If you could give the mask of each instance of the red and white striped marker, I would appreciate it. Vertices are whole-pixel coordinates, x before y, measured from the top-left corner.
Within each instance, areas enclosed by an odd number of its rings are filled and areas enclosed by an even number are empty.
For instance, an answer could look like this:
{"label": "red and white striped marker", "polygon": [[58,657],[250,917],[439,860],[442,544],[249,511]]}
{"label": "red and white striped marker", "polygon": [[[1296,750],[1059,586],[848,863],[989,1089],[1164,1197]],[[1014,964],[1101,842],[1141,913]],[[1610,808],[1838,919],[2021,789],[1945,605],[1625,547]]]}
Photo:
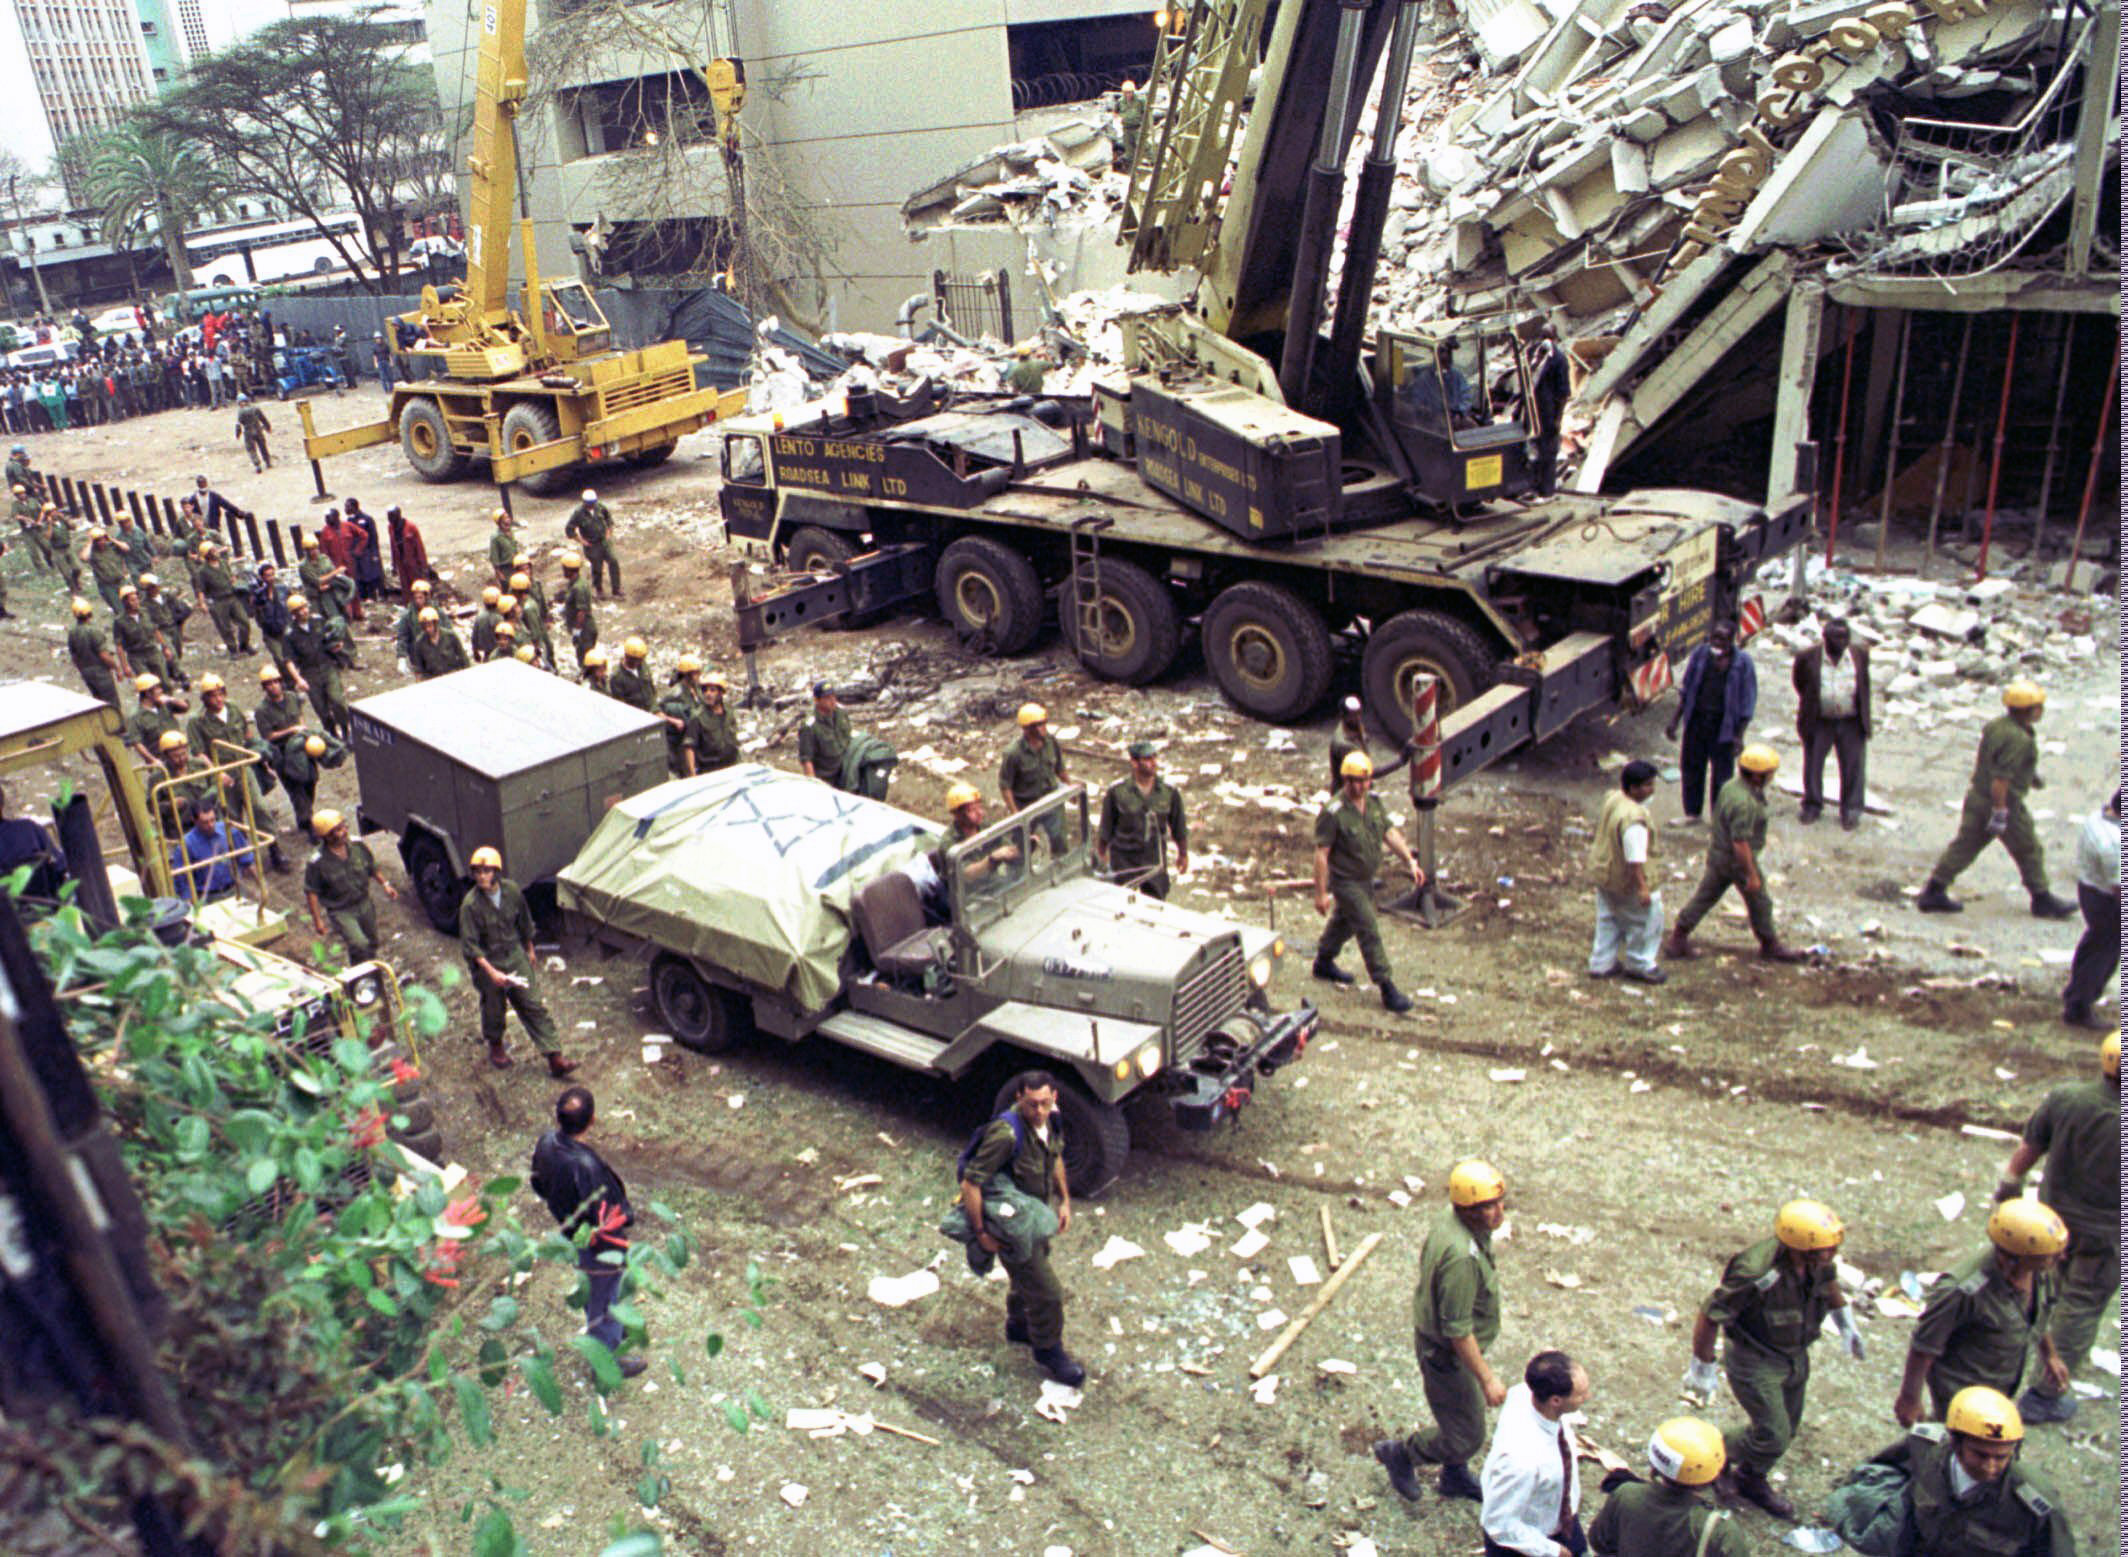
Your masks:
{"label": "red and white striped marker", "polygon": [[1673,685],[1673,670],[1667,653],[1658,650],[1654,656],[1633,670],[1629,678],[1630,689],[1638,706],[1645,707],[1650,706]]}
{"label": "red and white striped marker", "polygon": [[1743,604],[1739,612],[1738,641],[1741,645],[1762,630],[1765,624],[1766,615],[1762,597],[1754,596]]}
{"label": "red and white striped marker", "polygon": [[1411,792],[1415,799],[1436,799],[1442,790],[1442,761],[1438,706],[1438,679],[1428,674],[1414,675],[1412,686],[1412,705],[1414,740],[1414,753],[1411,764]]}

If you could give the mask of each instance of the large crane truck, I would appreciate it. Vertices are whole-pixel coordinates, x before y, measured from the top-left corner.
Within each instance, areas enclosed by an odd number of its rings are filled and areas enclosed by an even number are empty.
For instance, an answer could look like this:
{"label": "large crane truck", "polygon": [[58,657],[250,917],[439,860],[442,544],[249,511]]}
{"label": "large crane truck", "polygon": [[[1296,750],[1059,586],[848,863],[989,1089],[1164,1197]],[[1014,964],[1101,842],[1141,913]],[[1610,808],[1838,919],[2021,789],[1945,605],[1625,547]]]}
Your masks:
{"label": "large crane truck", "polygon": [[[484,459],[497,485],[515,480],[544,495],[566,489],[577,466],[621,461],[642,468],[664,462],[684,435],[745,408],[745,392],[697,388],[696,369],[705,359],[677,340],[630,350],[614,349],[611,328],[589,288],[579,278],[542,278],[518,164],[517,117],[526,95],[525,0],[486,0],[473,11],[480,23],[465,279],[459,286],[423,286],[421,307],[396,319],[409,343],[401,353],[408,377],[393,387],[385,420],[323,433],[313,431],[305,404],[306,454],[311,460],[398,440],[416,474],[432,482],[450,482]],[[521,312],[510,307],[510,199],[517,195],[524,278]],[[717,114],[727,120],[738,111],[744,79],[730,71],[712,82]]]}
{"label": "large crane truck", "polygon": [[[1125,321],[1125,373],[1083,401],[853,392],[788,413],[732,419],[724,435],[722,509],[730,535],[767,550],[788,572],[768,588],[738,587],[740,645],[750,650],[782,631],[929,598],[962,635],[997,655],[1027,649],[1051,606],[1081,662],[1099,676],[1140,685],[1168,671],[1194,622],[1208,670],[1234,705],[1272,723],[1301,718],[1328,693],[1339,636],[1360,642],[1363,701],[1393,738],[1410,734],[1414,687],[1434,677],[1449,782],[1598,708],[1646,704],[1670,685],[1671,662],[1738,608],[1756,565],[1801,536],[1803,504],[1773,513],[1716,493],[1675,490],[1545,496],[1523,338],[1534,318],[1459,319],[1427,331],[1368,331],[1366,318],[1394,174],[1393,146],[1419,18],[1416,0],[1288,0],[1266,26],[1266,0],[1199,0],[1182,31],[1164,38],[1152,81],[1154,111],[1133,164],[1124,227],[1134,267],[1193,264],[1204,276],[1194,302]],[[1346,152],[1386,48],[1375,130],[1354,198],[1334,312],[1327,294]],[[1223,199],[1230,144],[1260,46],[1262,78]]]}

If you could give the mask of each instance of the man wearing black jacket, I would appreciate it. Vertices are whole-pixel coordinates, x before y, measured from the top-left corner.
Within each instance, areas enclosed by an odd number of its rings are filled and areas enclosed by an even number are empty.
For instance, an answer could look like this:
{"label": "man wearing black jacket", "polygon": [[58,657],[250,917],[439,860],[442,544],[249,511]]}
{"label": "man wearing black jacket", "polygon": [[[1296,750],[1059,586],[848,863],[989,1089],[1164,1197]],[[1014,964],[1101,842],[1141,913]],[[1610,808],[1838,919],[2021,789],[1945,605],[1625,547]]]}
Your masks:
{"label": "man wearing black jacket", "polygon": [[621,1179],[584,1139],[595,1117],[593,1093],[582,1087],[569,1087],[560,1094],[555,1109],[558,1128],[541,1135],[532,1158],[531,1185],[572,1241],[587,1227],[590,1236],[579,1244],[578,1267],[587,1276],[586,1333],[612,1350],[624,1378],[639,1375],[647,1365],[641,1354],[618,1355],[624,1329],[608,1312],[616,1299],[625,1265],[626,1230],[635,1221]]}

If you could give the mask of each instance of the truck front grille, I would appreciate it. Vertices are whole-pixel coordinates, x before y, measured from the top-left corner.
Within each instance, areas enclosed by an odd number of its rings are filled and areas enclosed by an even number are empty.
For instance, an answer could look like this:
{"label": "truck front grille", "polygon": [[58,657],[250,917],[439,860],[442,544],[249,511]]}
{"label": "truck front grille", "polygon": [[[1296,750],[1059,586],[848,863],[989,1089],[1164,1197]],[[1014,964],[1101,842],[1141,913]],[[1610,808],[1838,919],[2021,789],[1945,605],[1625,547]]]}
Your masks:
{"label": "truck front grille", "polygon": [[[291,1052],[313,1057],[324,1057],[330,1053],[331,1045],[339,1036],[329,998],[319,997],[308,1002],[291,1006],[281,1014],[277,1024],[278,1036]],[[299,1012],[305,1017],[300,1040],[296,1036],[296,1017]]]}
{"label": "truck front grille", "polygon": [[608,417],[625,410],[686,395],[695,387],[692,367],[684,366],[673,371],[644,377],[631,382],[607,389],[604,393],[604,410]]}
{"label": "truck front grille", "polygon": [[1249,986],[1239,941],[1230,940],[1215,951],[1206,965],[1176,992],[1171,1023],[1173,1047],[1171,1063],[1180,1064],[1194,1056],[1208,1034],[1244,1005]]}

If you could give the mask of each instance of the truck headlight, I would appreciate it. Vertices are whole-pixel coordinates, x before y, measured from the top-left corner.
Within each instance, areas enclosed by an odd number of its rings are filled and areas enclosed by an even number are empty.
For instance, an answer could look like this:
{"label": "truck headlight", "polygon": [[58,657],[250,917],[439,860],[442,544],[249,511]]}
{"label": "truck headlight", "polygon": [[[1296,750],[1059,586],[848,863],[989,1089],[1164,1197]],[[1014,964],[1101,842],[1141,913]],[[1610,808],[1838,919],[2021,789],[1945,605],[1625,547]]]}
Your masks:
{"label": "truck headlight", "polygon": [[1249,964],[1248,973],[1253,984],[1259,989],[1265,988],[1271,980],[1273,969],[1273,961],[1271,955],[1267,953],[1258,956]]}
{"label": "truck headlight", "polygon": [[346,994],[358,1008],[369,1008],[379,1003],[383,994],[381,976],[372,971],[348,983]]}
{"label": "truck headlight", "polygon": [[1134,1063],[1140,1078],[1151,1078],[1160,1070],[1163,1060],[1161,1048],[1157,1041],[1145,1045],[1134,1055]]}

